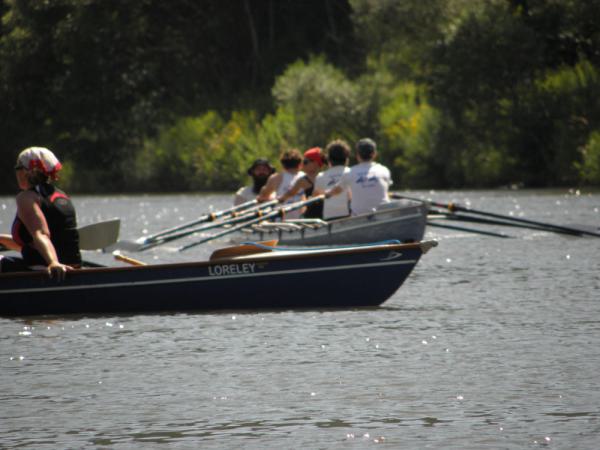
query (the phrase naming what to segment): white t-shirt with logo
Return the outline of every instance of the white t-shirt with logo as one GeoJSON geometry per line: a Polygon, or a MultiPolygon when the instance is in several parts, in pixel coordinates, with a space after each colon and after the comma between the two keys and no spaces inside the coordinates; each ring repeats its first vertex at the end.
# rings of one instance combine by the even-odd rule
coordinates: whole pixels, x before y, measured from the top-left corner
{"type": "Polygon", "coordinates": [[[342,175],[340,182],[341,187],[350,188],[352,194],[351,205],[352,215],[357,215],[371,212],[384,203],[389,203],[388,192],[389,186],[393,184],[389,169],[381,164],[372,161],[360,163],[352,167],[349,172],[342,175]]]}
{"type": "MultiPolygon", "coordinates": [[[[350,214],[349,206],[350,198],[350,190],[348,189],[338,195],[324,200],[323,217],[325,219],[347,216],[350,214]]],[[[340,165],[332,167],[325,171],[318,174],[315,183],[315,190],[326,191],[337,185],[340,181],[343,174],[350,172],[350,168],[340,165]]]]}

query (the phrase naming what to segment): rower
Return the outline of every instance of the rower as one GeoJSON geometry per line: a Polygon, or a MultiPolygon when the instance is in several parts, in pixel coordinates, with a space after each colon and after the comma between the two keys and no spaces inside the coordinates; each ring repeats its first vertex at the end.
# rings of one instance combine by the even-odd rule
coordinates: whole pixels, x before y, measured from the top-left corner
{"type": "Polygon", "coordinates": [[[341,194],[345,189],[350,188],[352,196],[351,203],[351,209],[352,215],[358,215],[372,212],[382,205],[390,202],[388,194],[389,186],[393,184],[389,169],[381,164],[374,162],[377,155],[376,143],[371,138],[365,138],[358,141],[356,145],[356,157],[359,163],[352,167],[348,173],[343,174],[338,184],[325,192],[326,198],[341,194]]]}
{"type": "MultiPolygon", "coordinates": [[[[348,165],[350,153],[350,147],[347,142],[341,139],[337,139],[330,142],[326,148],[326,157],[329,167],[326,171],[319,173],[316,179],[313,195],[317,195],[324,194],[326,190],[331,188],[338,184],[343,174],[350,172],[348,165]]],[[[323,219],[327,220],[331,220],[345,217],[350,215],[350,207],[351,191],[347,187],[341,194],[325,200],[323,207],[323,219]]]]}
{"type": "Polygon", "coordinates": [[[248,202],[256,198],[262,188],[266,183],[269,177],[275,172],[274,168],[266,158],[260,158],[255,160],[247,171],[248,175],[252,177],[253,183],[254,184],[240,188],[236,193],[234,199],[234,206],[248,202]]]}
{"type": "MultiPolygon", "coordinates": [[[[294,184],[300,178],[305,174],[299,169],[302,162],[302,154],[296,149],[292,149],[283,152],[280,157],[280,162],[283,170],[271,175],[261,190],[257,198],[261,202],[267,201],[271,199],[273,195],[279,197],[286,193],[294,184]]],[[[285,203],[294,203],[303,199],[304,195],[300,192],[292,197],[288,198],[285,203]]],[[[286,215],[290,218],[300,218],[301,211],[292,211],[286,215]]]]}
{"type": "Polygon", "coordinates": [[[52,278],[64,279],[67,270],[81,266],[81,260],[75,210],[69,197],[52,184],[63,165],[49,149],[41,147],[31,147],[24,150],[19,154],[15,167],[17,181],[21,192],[16,196],[17,212],[12,229],[12,236],[2,235],[2,242],[9,248],[21,252],[21,258],[9,257],[0,258],[0,272],[32,270],[38,266],[43,267],[52,278]]]}
{"type": "MultiPolygon", "coordinates": [[[[280,202],[284,203],[289,199],[303,192],[306,197],[312,197],[316,179],[319,172],[326,162],[326,159],[320,147],[315,147],[305,151],[302,167],[305,175],[298,179],[290,189],[278,198],[280,202]]],[[[323,202],[319,201],[308,205],[303,214],[303,218],[321,218],[323,211],[323,202]]]]}

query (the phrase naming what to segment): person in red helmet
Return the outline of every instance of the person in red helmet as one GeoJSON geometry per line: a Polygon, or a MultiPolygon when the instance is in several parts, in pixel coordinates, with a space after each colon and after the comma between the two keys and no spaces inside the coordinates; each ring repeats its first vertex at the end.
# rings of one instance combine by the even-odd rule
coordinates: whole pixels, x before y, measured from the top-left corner
{"type": "Polygon", "coordinates": [[[63,280],[67,271],[74,267],[79,267],[81,263],[75,208],[67,195],[52,184],[62,167],[61,163],[49,149],[41,147],[29,147],[19,154],[15,167],[17,181],[21,190],[16,198],[17,212],[12,228],[12,235],[2,235],[1,243],[10,249],[21,252],[21,258],[0,257],[0,272],[34,270],[41,266],[45,268],[50,276],[63,280]]]}

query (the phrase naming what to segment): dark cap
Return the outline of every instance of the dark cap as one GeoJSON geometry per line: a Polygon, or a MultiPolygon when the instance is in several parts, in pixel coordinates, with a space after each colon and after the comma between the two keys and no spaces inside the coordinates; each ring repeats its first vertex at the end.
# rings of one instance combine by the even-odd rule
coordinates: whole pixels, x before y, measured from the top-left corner
{"type": "Polygon", "coordinates": [[[258,158],[260,159],[256,159],[247,171],[248,175],[252,175],[252,171],[258,166],[265,166],[269,168],[271,174],[275,172],[275,168],[272,166],[268,160],[263,158],[258,158]]]}
{"type": "Polygon", "coordinates": [[[372,139],[368,138],[364,138],[359,140],[356,144],[356,149],[361,157],[365,157],[368,158],[374,154],[376,150],[376,143],[372,139]]]}

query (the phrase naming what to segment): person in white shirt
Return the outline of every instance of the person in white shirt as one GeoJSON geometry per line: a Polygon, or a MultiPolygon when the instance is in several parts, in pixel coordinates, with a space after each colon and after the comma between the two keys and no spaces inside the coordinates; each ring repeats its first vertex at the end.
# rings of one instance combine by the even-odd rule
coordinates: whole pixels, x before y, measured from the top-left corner
{"type": "MultiPolygon", "coordinates": [[[[317,195],[324,194],[327,190],[332,188],[339,183],[343,174],[350,172],[348,164],[350,153],[350,148],[346,141],[338,139],[329,143],[326,148],[327,160],[330,167],[326,171],[319,173],[316,179],[313,195],[317,195]]],[[[350,207],[351,191],[347,187],[341,194],[325,200],[323,208],[323,220],[340,218],[350,215],[350,207]]]]}
{"type": "MultiPolygon", "coordinates": [[[[284,203],[290,198],[302,192],[306,198],[314,196],[316,179],[321,169],[326,164],[326,158],[320,147],[312,147],[304,153],[304,157],[302,165],[304,176],[298,179],[291,188],[283,195],[278,197],[279,201],[284,203]]],[[[303,218],[322,218],[323,206],[323,201],[317,201],[307,206],[302,213],[303,218]]]]}
{"type": "Polygon", "coordinates": [[[261,158],[255,160],[247,172],[252,178],[253,184],[240,188],[236,193],[234,199],[234,206],[253,200],[259,195],[261,189],[266,183],[270,175],[272,175],[275,171],[267,159],[261,158]]]}
{"type": "Polygon", "coordinates": [[[351,211],[352,215],[358,215],[372,212],[378,208],[381,204],[389,203],[388,190],[393,183],[390,173],[388,168],[374,161],[377,155],[376,143],[371,138],[365,138],[358,141],[356,145],[356,156],[359,163],[351,167],[350,171],[342,176],[339,184],[325,192],[326,198],[338,195],[343,192],[345,188],[350,188],[352,193],[351,206],[351,211]]]}
{"type": "MultiPolygon", "coordinates": [[[[300,169],[303,158],[299,150],[295,149],[285,151],[281,154],[280,161],[283,171],[272,174],[268,179],[266,183],[262,188],[258,197],[258,201],[262,202],[270,200],[274,196],[278,198],[284,195],[296,182],[299,179],[305,175],[300,169]]],[[[287,199],[285,203],[292,203],[300,201],[304,199],[304,192],[300,192],[295,195],[287,199]]],[[[300,209],[287,213],[286,218],[299,218],[302,212],[300,209]]]]}

